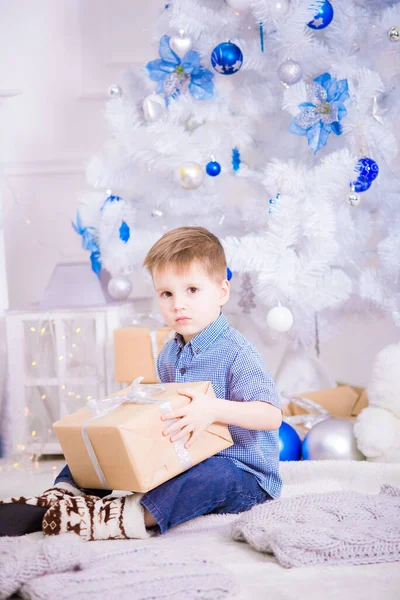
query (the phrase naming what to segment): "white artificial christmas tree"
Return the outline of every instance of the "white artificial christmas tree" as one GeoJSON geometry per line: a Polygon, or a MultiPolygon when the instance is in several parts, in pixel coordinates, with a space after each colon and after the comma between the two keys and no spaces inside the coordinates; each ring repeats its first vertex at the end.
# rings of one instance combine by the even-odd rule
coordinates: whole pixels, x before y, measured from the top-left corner
{"type": "Polygon", "coordinates": [[[400,325],[399,257],[400,253],[400,173],[396,142],[400,121],[398,83],[400,72],[400,4],[386,1],[331,0],[173,0],[164,4],[155,27],[154,54],[142,71],[128,70],[112,89],[105,113],[113,134],[101,153],[89,162],[87,178],[93,189],[81,196],[77,228],[92,256],[94,269],[106,268],[116,280],[116,294],[124,294],[123,278],[141,272],[142,260],[150,247],[166,230],[183,225],[204,225],[223,240],[230,270],[235,274],[250,274],[257,307],[258,327],[267,328],[267,314],[279,305],[291,311],[294,323],[286,333],[273,333],[271,337],[286,336],[293,348],[313,345],[318,331],[329,335],[343,312],[377,310],[391,315],[395,324],[400,325]]]}

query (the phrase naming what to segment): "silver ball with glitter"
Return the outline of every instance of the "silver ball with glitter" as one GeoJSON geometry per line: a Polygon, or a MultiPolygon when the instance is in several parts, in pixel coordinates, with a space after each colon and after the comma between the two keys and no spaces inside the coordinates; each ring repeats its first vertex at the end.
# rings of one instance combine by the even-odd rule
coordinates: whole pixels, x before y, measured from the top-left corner
{"type": "Polygon", "coordinates": [[[331,417],[320,422],[313,426],[303,441],[302,450],[302,455],[304,460],[365,460],[365,457],[358,448],[356,439],[354,433],[354,423],[350,420],[331,417]]]}
{"type": "Polygon", "coordinates": [[[359,206],[360,202],[360,195],[353,191],[349,194],[348,199],[349,204],[353,207],[355,207],[359,206]]]}
{"type": "Polygon", "coordinates": [[[128,298],[132,290],[132,286],[130,280],[122,276],[113,277],[109,280],[107,288],[109,295],[115,300],[124,300],[128,298]]]}
{"type": "Polygon", "coordinates": [[[400,27],[398,26],[392,26],[388,31],[388,35],[391,41],[396,42],[398,42],[400,39],[400,27]]]}
{"type": "Polygon", "coordinates": [[[203,182],[205,178],[205,172],[199,164],[194,162],[186,162],[179,168],[178,173],[179,181],[181,185],[184,189],[190,190],[197,189],[203,182]]]}
{"type": "Polygon", "coordinates": [[[118,85],[113,85],[108,88],[108,92],[109,96],[113,97],[113,98],[117,97],[121,97],[123,92],[122,93],[122,88],[118,85]]]}
{"type": "Polygon", "coordinates": [[[301,65],[296,61],[289,59],[281,64],[278,70],[278,76],[283,86],[288,87],[293,85],[299,82],[303,75],[303,71],[301,65]]]}

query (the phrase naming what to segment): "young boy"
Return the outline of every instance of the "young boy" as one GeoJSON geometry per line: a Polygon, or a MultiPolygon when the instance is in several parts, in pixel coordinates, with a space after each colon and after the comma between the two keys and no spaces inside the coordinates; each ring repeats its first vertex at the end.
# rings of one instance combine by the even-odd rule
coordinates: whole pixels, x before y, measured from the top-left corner
{"type": "Polygon", "coordinates": [[[165,321],[176,333],[174,338],[165,345],[158,358],[157,367],[161,383],[178,382],[183,384],[179,392],[191,399],[190,404],[160,419],[178,419],[175,423],[165,428],[163,433],[173,441],[186,437],[186,448],[196,443],[198,437],[213,421],[227,424],[235,444],[145,494],[99,497],[110,493],[97,490],[78,490],[67,465],[55,480],[55,487],[29,501],[48,508],[43,520],[43,532],[48,535],[72,531],[88,540],[131,537],[146,538],[154,527],[161,533],[178,524],[201,515],[212,513],[239,513],[270,499],[279,497],[282,483],[279,473],[279,452],[278,431],[282,418],[279,398],[272,379],[257,351],[238,331],[230,327],[221,310],[229,298],[230,286],[226,278],[227,268],[224,251],[219,241],[212,233],[201,227],[181,227],[165,234],[150,250],[144,262],[152,277],[161,313],[165,321]],[[185,387],[185,382],[211,381],[217,400],[200,393],[194,393],[185,387]]]}

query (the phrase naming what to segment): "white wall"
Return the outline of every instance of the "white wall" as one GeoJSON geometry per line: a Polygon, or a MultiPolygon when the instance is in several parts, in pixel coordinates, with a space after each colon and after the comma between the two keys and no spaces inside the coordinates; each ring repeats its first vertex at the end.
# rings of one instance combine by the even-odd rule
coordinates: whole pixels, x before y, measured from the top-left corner
{"type": "MultiPolygon", "coordinates": [[[[107,87],[117,81],[120,70],[129,64],[136,63],[138,67],[155,57],[155,48],[151,48],[154,21],[166,2],[162,0],[135,1],[129,0],[14,0],[0,0],[0,88],[24,90],[22,95],[6,102],[0,108],[0,162],[5,168],[4,210],[7,218],[5,241],[10,305],[17,308],[38,301],[55,264],[72,260],[87,260],[87,254],[80,249],[80,240],[71,227],[71,220],[75,218],[77,197],[85,187],[84,163],[99,149],[108,136],[103,116],[107,87]]],[[[399,333],[388,320],[364,322],[353,320],[331,341],[323,345],[321,357],[336,378],[358,384],[366,384],[374,355],[388,343],[399,339],[399,333]]],[[[283,349],[283,344],[266,347],[262,350],[273,372],[277,368],[283,349]]]]}

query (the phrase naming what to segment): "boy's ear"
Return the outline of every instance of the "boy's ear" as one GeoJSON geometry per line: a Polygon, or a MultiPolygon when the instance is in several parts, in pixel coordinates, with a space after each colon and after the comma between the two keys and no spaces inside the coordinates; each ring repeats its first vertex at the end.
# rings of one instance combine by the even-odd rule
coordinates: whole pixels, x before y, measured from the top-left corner
{"type": "Polygon", "coordinates": [[[230,294],[230,285],[229,281],[226,279],[222,281],[220,289],[220,306],[222,306],[229,300],[230,294]]]}

